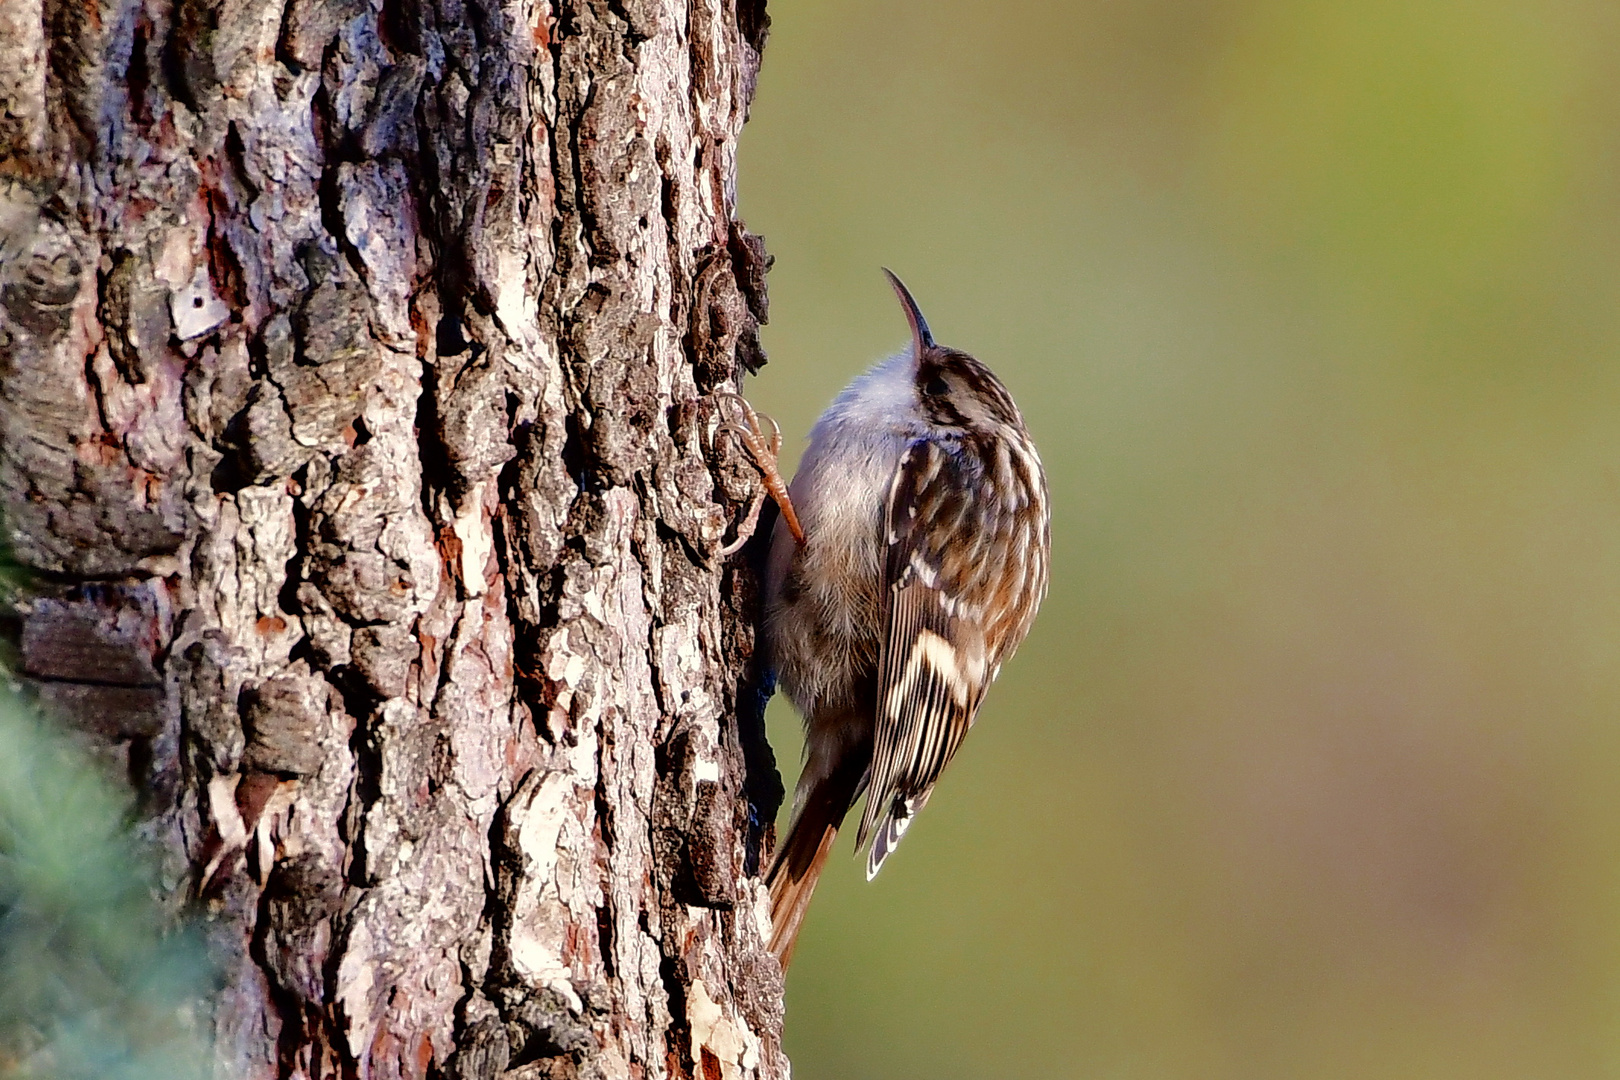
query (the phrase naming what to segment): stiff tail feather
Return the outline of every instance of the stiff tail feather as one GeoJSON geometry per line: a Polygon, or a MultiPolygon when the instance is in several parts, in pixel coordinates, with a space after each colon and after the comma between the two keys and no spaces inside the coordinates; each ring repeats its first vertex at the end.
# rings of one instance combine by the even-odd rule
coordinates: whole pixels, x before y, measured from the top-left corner
{"type": "Polygon", "coordinates": [[[816,782],[799,803],[785,838],[778,846],[766,879],[769,892],[772,930],[769,946],[784,971],[791,960],[798,934],[812,895],[846,814],[860,793],[865,770],[863,761],[859,770],[847,766],[816,782]]]}

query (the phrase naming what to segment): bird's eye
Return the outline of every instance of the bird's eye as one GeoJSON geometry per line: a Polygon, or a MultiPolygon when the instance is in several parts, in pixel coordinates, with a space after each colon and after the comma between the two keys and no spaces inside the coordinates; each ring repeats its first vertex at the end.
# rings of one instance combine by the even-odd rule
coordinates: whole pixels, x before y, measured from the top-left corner
{"type": "Polygon", "coordinates": [[[949,386],[946,380],[940,375],[934,375],[925,385],[923,389],[925,394],[932,397],[941,397],[947,395],[949,391],[949,386]]]}

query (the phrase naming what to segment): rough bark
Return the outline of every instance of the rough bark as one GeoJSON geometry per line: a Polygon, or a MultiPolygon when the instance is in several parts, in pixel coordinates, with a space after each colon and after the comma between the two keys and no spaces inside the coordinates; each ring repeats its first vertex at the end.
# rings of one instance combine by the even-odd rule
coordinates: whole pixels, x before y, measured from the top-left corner
{"type": "Polygon", "coordinates": [[[757,588],[751,569],[718,553],[758,480],[728,440],[708,440],[713,398],[762,361],[764,248],[734,217],[735,150],[764,40],[764,0],[0,0],[0,492],[13,558],[31,573],[15,625],[22,679],[122,763],[144,795],[145,828],[169,850],[173,902],[203,908],[225,968],[214,1021],[222,1077],[782,1077],[780,973],[762,946],[758,857],[780,794],[750,669],[757,588]]]}

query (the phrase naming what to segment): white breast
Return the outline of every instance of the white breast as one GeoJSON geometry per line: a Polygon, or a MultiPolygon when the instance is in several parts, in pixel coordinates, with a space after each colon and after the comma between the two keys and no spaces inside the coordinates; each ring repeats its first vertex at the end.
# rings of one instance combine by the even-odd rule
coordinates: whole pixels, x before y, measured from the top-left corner
{"type": "Polygon", "coordinates": [[[816,423],[790,492],[808,542],[801,549],[779,521],[775,532],[767,578],[767,632],[772,662],[784,690],[807,718],[827,708],[846,705],[848,692],[863,668],[875,667],[880,615],[878,591],[884,555],[881,534],[888,491],[905,447],[918,432],[915,417],[914,360],[909,351],[884,361],[852,382],[816,423]]]}

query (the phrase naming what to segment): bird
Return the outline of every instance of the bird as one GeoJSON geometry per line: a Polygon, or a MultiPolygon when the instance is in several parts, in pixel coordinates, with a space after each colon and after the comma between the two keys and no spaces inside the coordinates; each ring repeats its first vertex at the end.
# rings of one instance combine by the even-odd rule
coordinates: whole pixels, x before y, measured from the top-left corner
{"type": "Polygon", "coordinates": [[[894,273],[884,269],[910,325],[910,345],[853,380],[816,422],[791,485],[782,485],[775,461],[779,433],[767,449],[750,409],[747,441],[782,511],[771,537],[764,582],[763,638],[767,664],[805,723],[806,749],[790,822],[766,872],[771,922],[769,948],[786,970],[815,886],[846,816],[865,792],[854,848],[867,851],[866,878],[875,876],[923,806],[975,720],[987,689],[1029,630],[1049,579],[1050,500],[1041,460],[1014,399],[988,367],[966,352],[938,344],[912,294],[894,273]]]}

